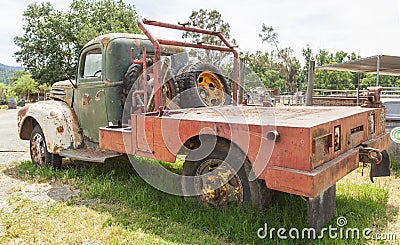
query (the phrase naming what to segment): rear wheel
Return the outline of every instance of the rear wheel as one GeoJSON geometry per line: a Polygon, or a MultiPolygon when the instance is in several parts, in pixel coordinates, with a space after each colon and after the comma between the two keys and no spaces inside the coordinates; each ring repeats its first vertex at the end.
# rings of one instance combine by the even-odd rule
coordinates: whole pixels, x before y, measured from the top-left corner
{"type": "MultiPolygon", "coordinates": [[[[248,177],[251,170],[251,165],[246,156],[235,147],[224,141],[218,141],[214,150],[205,158],[197,160],[198,157],[193,154],[188,155],[184,164],[182,172],[184,176],[193,176],[198,177],[193,181],[183,178],[182,183],[182,188],[187,200],[192,200],[206,206],[220,207],[232,205],[237,205],[253,203],[254,206],[259,209],[267,209],[272,199],[273,191],[267,188],[265,181],[258,179],[249,182],[248,177]],[[193,195],[194,192],[198,195],[193,195]],[[237,171],[234,169],[240,169],[237,171]]],[[[194,152],[201,152],[197,148],[194,152]]]]}
{"type": "Polygon", "coordinates": [[[33,163],[40,167],[46,167],[61,168],[62,160],[62,158],[57,154],[53,154],[48,152],[45,138],[42,130],[38,123],[34,128],[31,134],[30,139],[30,155],[33,163]]]}

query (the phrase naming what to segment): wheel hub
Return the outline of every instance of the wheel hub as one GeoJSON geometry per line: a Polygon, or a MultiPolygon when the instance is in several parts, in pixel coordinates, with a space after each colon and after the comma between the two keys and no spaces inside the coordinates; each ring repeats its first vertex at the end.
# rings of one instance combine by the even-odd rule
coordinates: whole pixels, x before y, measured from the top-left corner
{"type": "Polygon", "coordinates": [[[218,207],[223,206],[231,204],[240,204],[243,200],[243,188],[242,184],[238,175],[234,173],[231,167],[226,164],[222,165],[223,161],[218,159],[209,159],[201,165],[196,173],[197,177],[198,176],[209,173],[208,175],[195,183],[195,187],[198,193],[202,193],[198,197],[202,204],[218,207]]]}
{"type": "Polygon", "coordinates": [[[213,72],[209,71],[203,71],[198,77],[197,81],[197,85],[199,92],[199,94],[204,103],[208,106],[213,106],[222,105],[224,102],[224,88],[223,84],[219,78],[213,72]]]}
{"type": "Polygon", "coordinates": [[[32,158],[37,164],[41,166],[45,166],[46,160],[46,152],[44,138],[38,133],[36,133],[32,138],[31,150],[32,158]]]}

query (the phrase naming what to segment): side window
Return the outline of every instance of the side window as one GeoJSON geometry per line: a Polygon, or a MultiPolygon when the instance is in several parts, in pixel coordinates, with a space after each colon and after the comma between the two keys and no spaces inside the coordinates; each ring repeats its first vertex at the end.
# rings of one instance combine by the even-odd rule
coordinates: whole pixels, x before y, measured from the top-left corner
{"type": "Polygon", "coordinates": [[[84,64],[83,69],[81,72],[81,77],[85,78],[96,77],[101,77],[102,61],[102,56],[101,49],[94,49],[87,52],[83,60],[84,64]]]}

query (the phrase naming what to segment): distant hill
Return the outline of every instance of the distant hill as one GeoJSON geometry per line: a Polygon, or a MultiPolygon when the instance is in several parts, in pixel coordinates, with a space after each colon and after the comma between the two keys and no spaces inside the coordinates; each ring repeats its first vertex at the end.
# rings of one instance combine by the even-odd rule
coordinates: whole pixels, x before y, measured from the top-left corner
{"type": "Polygon", "coordinates": [[[23,68],[22,67],[18,67],[5,65],[0,63],[0,83],[3,83],[8,85],[10,83],[9,78],[12,77],[13,77],[15,71],[19,70],[23,70],[23,68]]]}

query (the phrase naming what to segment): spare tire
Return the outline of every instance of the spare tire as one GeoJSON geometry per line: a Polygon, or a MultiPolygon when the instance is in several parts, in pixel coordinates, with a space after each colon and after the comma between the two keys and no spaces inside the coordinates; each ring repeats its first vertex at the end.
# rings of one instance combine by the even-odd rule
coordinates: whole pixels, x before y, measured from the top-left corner
{"type": "MultiPolygon", "coordinates": [[[[143,70],[143,66],[139,64],[132,64],[128,69],[125,74],[124,81],[124,92],[125,98],[123,98],[123,105],[125,105],[127,99],[128,105],[132,105],[132,93],[137,90],[143,90],[141,83],[142,76],[143,70]]],[[[170,103],[174,98],[178,92],[178,89],[176,85],[175,81],[170,73],[169,66],[164,64],[165,58],[161,62],[161,71],[158,75],[163,78],[162,89],[162,106],[170,106],[170,103]]],[[[148,100],[147,105],[144,105],[144,101],[143,94],[139,94],[135,96],[136,108],[134,108],[134,111],[139,108],[146,107],[148,111],[153,111],[159,108],[154,108],[155,104],[154,99],[154,95],[155,91],[153,89],[154,84],[150,75],[151,71],[149,75],[147,73],[146,82],[148,100]]],[[[147,59],[147,67],[151,70],[152,63],[152,59],[147,59]]]]}
{"type": "Polygon", "coordinates": [[[182,68],[175,79],[179,87],[180,95],[180,107],[185,108],[190,108],[210,106],[215,106],[226,105],[231,103],[230,89],[227,81],[219,69],[212,65],[204,63],[197,63],[193,64],[190,64],[182,68]]]}

